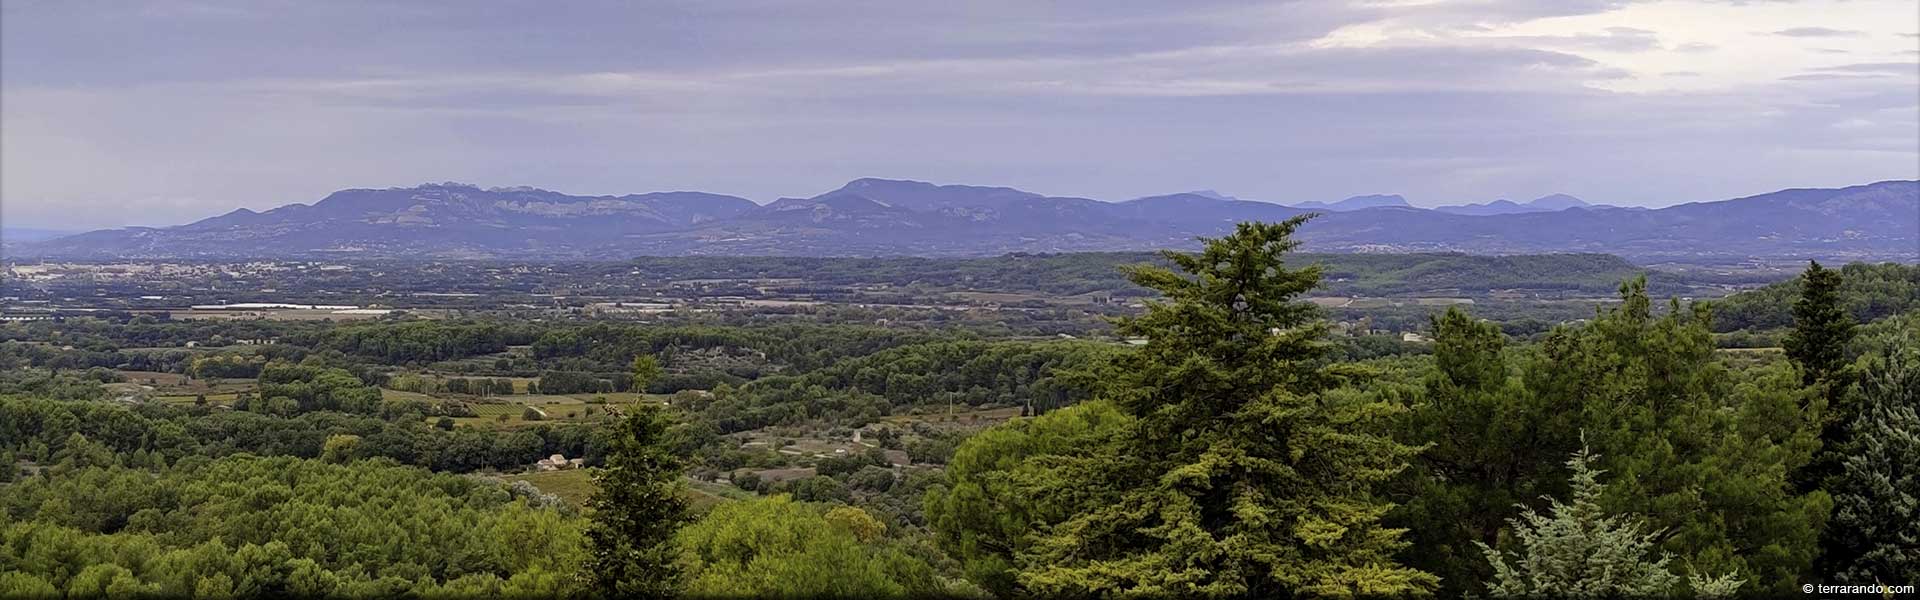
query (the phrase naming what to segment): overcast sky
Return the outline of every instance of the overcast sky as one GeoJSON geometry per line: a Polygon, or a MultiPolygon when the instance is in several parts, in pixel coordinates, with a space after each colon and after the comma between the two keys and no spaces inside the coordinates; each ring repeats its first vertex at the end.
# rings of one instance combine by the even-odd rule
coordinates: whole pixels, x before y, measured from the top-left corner
{"type": "Polygon", "coordinates": [[[0,3],[0,211],[6,227],[80,228],[177,224],[231,210],[315,201],[334,189],[455,181],[602,195],[692,188],[760,200],[816,194],[862,176],[992,185],[1110,200],[1207,188],[1235,196],[1286,203],[1398,192],[1419,206],[1565,193],[1611,204],[1659,206],[1772,191],[1920,177],[1920,4],[1910,0],[1781,1],[1401,0],[1284,3],[1124,1],[1072,2],[395,2],[299,1],[92,2],[5,0],[0,3]]]}

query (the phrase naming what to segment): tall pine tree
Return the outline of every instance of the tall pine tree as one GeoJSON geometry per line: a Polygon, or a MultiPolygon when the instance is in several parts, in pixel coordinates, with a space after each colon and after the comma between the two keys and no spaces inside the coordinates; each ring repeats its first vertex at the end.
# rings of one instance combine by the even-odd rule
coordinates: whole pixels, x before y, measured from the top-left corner
{"type": "Polygon", "coordinates": [[[1825,269],[1816,261],[1810,261],[1809,268],[1802,274],[1801,293],[1791,309],[1795,325],[1783,344],[1789,358],[1800,367],[1806,385],[1830,379],[1839,373],[1845,362],[1844,349],[1853,338],[1855,323],[1842,304],[1839,294],[1841,275],[1840,271],[1825,269]]]}
{"type": "Polygon", "coordinates": [[[1087,483],[1084,510],[1042,533],[1021,557],[1020,585],[1040,595],[1145,595],[1287,597],[1301,596],[1406,595],[1432,589],[1435,577],[1394,563],[1403,532],[1378,523],[1391,505],[1375,497],[1373,487],[1401,470],[1415,450],[1377,432],[1394,407],[1334,386],[1355,372],[1326,365],[1328,324],[1299,296],[1319,284],[1319,268],[1289,269],[1283,258],[1299,244],[1291,237],[1306,217],[1279,223],[1242,223],[1231,236],[1207,240],[1200,254],[1165,253],[1177,270],[1143,266],[1129,271],[1130,280],[1164,295],[1141,316],[1121,321],[1120,332],[1148,339],[1144,347],[1121,360],[1111,398],[1136,421],[1077,477],[1087,483]]]}
{"type": "Polygon", "coordinates": [[[688,507],[681,479],[684,463],[671,452],[667,436],[670,420],[659,407],[645,404],[618,422],[611,432],[605,466],[594,475],[596,490],[588,503],[592,511],[592,523],[587,533],[592,553],[583,575],[597,594],[612,597],[664,597],[676,592],[680,575],[671,541],[679,527],[688,520],[688,507]]]}
{"type": "Polygon", "coordinates": [[[1492,574],[1476,544],[1498,545],[1502,531],[1521,503],[1560,491],[1565,485],[1561,464],[1579,447],[1578,408],[1563,397],[1527,393],[1509,367],[1505,341],[1497,324],[1476,319],[1455,307],[1432,319],[1434,367],[1414,393],[1401,435],[1407,443],[1428,446],[1394,487],[1403,504],[1389,517],[1394,525],[1407,527],[1412,548],[1404,554],[1407,564],[1441,576],[1442,595],[1458,597],[1475,593],[1492,574]]]}
{"type": "Polygon", "coordinates": [[[1786,476],[1808,465],[1819,446],[1818,436],[1825,400],[1802,385],[1788,366],[1750,368],[1737,376],[1716,356],[1707,307],[1669,302],[1662,313],[1655,311],[1642,278],[1622,286],[1622,301],[1583,326],[1557,328],[1523,370],[1527,391],[1557,406],[1568,406],[1613,480],[1598,501],[1609,512],[1642,514],[1651,524],[1666,531],[1659,545],[1693,568],[1713,572],[1736,572],[1752,581],[1749,589],[1770,594],[1792,593],[1812,575],[1819,536],[1832,502],[1824,492],[1797,490],[1786,476]]]}
{"type": "Polygon", "coordinates": [[[1027,553],[1036,530],[1061,522],[1087,507],[1079,500],[1086,489],[1085,482],[1070,475],[1077,466],[1104,455],[1114,436],[1124,434],[1131,418],[1106,401],[1095,400],[1030,418],[1015,419],[966,438],[946,465],[947,485],[937,485],[926,492],[924,501],[927,524],[936,531],[935,541],[951,556],[959,561],[967,578],[998,597],[1009,598],[1029,595],[1017,582],[1016,560],[1027,553]]]}
{"type": "Polygon", "coordinates": [[[1843,307],[1838,293],[1841,282],[1841,272],[1823,268],[1818,262],[1810,261],[1808,269],[1802,274],[1800,296],[1792,306],[1794,326],[1783,343],[1788,357],[1800,371],[1803,384],[1817,388],[1827,405],[1819,436],[1822,447],[1812,462],[1792,474],[1797,490],[1810,491],[1840,471],[1848,426],[1859,414],[1859,407],[1853,406],[1844,392],[1845,349],[1854,336],[1855,323],[1843,307]]]}

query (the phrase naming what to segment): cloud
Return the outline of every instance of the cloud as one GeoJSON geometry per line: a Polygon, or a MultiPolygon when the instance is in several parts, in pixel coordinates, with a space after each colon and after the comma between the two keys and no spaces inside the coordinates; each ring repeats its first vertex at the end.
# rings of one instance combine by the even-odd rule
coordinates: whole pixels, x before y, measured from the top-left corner
{"type": "Polygon", "coordinates": [[[1822,27],[1796,27],[1775,31],[1771,34],[1780,36],[1810,38],[1855,37],[1860,37],[1865,35],[1863,31],[1837,29],[1822,27]]]}
{"type": "Polygon", "coordinates": [[[409,3],[271,3],[201,0],[191,3],[0,3],[0,215],[17,224],[86,226],[178,223],[233,209],[312,201],[335,189],[453,180],[613,194],[665,189],[701,189],[761,199],[832,189],[848,178],[872,175],[1016,186],[1051,193],[1121,199],[1164,190],[1217,188],[1260,199],[1298,200],[1387,191],[1429,198],[1531,197],[1559,191],[1628,204],[1720,198],[1784,187],[1913,177],[1916,94],[1907,62],[1848,64],[1770,32],[1808,21],[1872,33],[1819,42],[1857,57],[1899,57],[1913,45],[1884,27],[1912,8],[1898,0],[1770,4],[1369,0],[1264,4],[1214,0],[1176,5],[1140,0],[1106,2],[800,5],[771,0],[719,3],[580,0],[563,11],[506,2],[477,1],[455,14],[409,3]],[[1711,158],[1741,148],[1740,162],[1711,158]]]}
{"type": "MultiPolygon", "coordinates": [[[[544,110],[557,107],[617,104],[624,109],[692,113],[712,107],[812,99],[860,99],[962,95],[1180,97],[1415,92],[1492,92],[1549,89],[1626,76],[1623,71],[1565,52],[1507,47],[1400,46],[1353,48],[1318,48],[1294,44],[1195,46],[1171,51],[1092,57],[1006,58],[887,61],[824,67],[759,68],[738,70],[559,73],[530,72],[349,79],[268,79],[231,82],[213,86],[223,93],[277,101],[392,108],[490,107],[544,110]]],[[[159,88],[190,89],[204,86],[163,84],[159,88]]]]}
{"type": "Polygon", "coordinates": [[[1878,63],[1859,63],[1822,67],[1818,70],[1849,73],[1876,73],[1899,74],[1920,74],[1920,62],[1882,62],[1878,63]]]}
{"type": "Polygon", "coordinates": [[[1639,52],[1662,48],[1658,33],[1650,30],[1627,27],[1610,27],[1603,31],[1554,36],[1482,36],[1480,40],[1501,42],[1524,47],[1575,50],[1597,50],[1611,52],[1639,52]]]}
{"type": "Polygon", "coordinates": [[[1808,73],[1782,77],[1783,81],[1823,81],[1846,80],[1873,79],[1885,78],[1885,75],[1866,74],[1825,73],[1808,73]]]}

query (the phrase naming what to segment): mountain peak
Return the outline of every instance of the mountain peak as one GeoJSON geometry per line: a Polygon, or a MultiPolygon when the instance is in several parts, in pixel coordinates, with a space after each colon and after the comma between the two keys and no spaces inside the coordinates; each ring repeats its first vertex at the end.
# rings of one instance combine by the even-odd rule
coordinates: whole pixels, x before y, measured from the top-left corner
{"type": "MultiPolygon", "coordinates": [[[[520,186],[492,187],[484,191],[495,193],[526,193],[549,194],[556,194],[557,192],[536,187],[524,185],[520,186]]],[[[474,186],[468,186],[474,189],[479,189],[474,186]]]]}
{"type": "Polygon", "coordinates": [[[1527,203],[1526,206],[1543,209],[1554,210],[1563,210],[1569,208],[1588,207],[1593,205],[1577,197],[1561,193],[1556,193],[1535,199],[1527,203]]]}
{"type": "Polygon", "coordinates": [[[1327,203],[1314,201],[1295,204],[1294,208],[1309,209],[1322,209],[1332,211],[1347,211],[1386,207],[1394,207],[1413,208],[1404,198],[1397,194],[1373,194],[1354,196],[1333,203],[1327,203]]]}
{"type": "Polygon", "coordinates": [[[1033,196],[1039,195],[1009,187],[999,186],[979,186],[960,184],[938,184],[917,180],[864,177],[850,181],[834,191],[888,192],[909,191],[980,192],[1009,192],[1033,196]]]}
{"type": "Polygon", "coordinates": [[[1564,194],[1553,194],[1522,203],[1518,203],[1505,199],[1500,199],[1482,204],[1466,204],[1434,207],[1435,211],[1458,215],[1481,216],[1542,212],[1553,212],[1573,208],[1586,208],[1595,206],[1575,197],[1564,194]]]}
{"type": "Polygon", "coordinates": [[[241,207],[227,213],[193,222],[188,224],[189,227],[214,227],[243,225],[253,223],[262,218],[262,213],[247,208],[241,207]]]}
{"type": "Polygon", "coordinates": [[[1013,201],[1043,197],[1040,195],[1008,187],[991,187],[960,185],[940,185],[921,181],[872,178],[860,178],[849,182],[840,188],[814,197],[814,199],[824,199],[835,195],[856,194],[884,206],[923,211],[957,208],[985,208],[997,206],[1013,201]]]}
{"type": "Polygon", "coordinates": [[[892,179],[868,177],[852,179],[835,191],[850,191],[893,188],[904,188],[927,189],[941,187],[928,182],[904,179],[892,179]]]}
{"type": "Polygon", "coordinates": [[[1230,201],[1240,201],[1241,199],[1233,196],[1225,195],[1211,189],[1204,189],[1188,192],[1185,194],[1200,196],[1217,200],[1230,201]]]}
{"type": "Polygon", "coordinates": [[[1386,206],[1392,206],[1411,207],[1402,195],[1394,194],[1373,194],[1369,195],[1354,196],[1341,201],[1340,205],[1357,205],[1369,207],[1386,206]]]}

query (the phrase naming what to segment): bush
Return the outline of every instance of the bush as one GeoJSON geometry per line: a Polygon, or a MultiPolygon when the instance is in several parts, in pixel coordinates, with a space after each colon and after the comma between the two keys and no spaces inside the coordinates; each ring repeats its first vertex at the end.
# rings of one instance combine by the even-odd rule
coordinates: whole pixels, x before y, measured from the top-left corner
{"type": "Polygon", "coordinates": [[[865,453],[860,454],[847,454],[821,459],[816,465],[817,472],[822,475],[837,477],[851,474],[865,467],[875,465],[865,453]]]}
{"type": "Polygon", "coordinates": [[[826,476],[816,475],[816,476],[792,482],[788,488],[796,500],[811,502],[839,502],[844,503],[851,500],[851,495],[846,487],[837,480],[826,476]]]}
{"type": "Polygon", "coordinates": [[[762,486],[762,479],[758,474],[750,471],[743,471],[732,475],[730,479],[735,486],[743,490],[750,491],[758,491],[762,486]]]}
{"type": "Polygon", "coordinates": [[[895,480],[894,473],[889,469],[876,466],[865,466],[847,478],[847,485],[853,489],[874,492],[885,492],[893,487],[895,480]]]}

